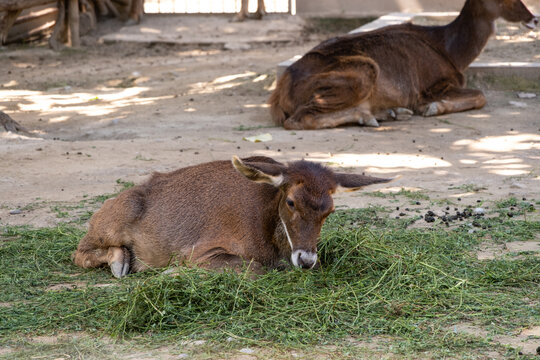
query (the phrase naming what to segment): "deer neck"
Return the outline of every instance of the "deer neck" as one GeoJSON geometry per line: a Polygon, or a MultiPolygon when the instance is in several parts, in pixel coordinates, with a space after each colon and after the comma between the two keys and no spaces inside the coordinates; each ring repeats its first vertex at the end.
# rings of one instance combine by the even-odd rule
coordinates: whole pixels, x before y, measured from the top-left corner
{"type": "Polygon", "coordinates": [[[443,31],[443,42],[445,49],[453,61],[456,67],[461,71],[465,70],[481,52],[485,46],[489,38],[494,32],[494,22],[497,18],[489,14],[487,10],[483,8],[479,1],[473,0],[467,0],[459,15],[454,21],[447,25],[442,27],[443,31]]]}

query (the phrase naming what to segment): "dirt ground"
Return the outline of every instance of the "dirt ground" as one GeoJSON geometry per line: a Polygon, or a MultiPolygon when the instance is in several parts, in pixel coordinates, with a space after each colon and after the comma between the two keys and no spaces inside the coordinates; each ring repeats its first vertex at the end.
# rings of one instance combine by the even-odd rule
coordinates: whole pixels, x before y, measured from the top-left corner
{"type": "MultiPolygon", "coordinates": [[[[352,172],[364,172],[379,176],[402,176],[389,185],[374,186],[368,190],[396,191],[402,188],[423,190],[436,198],[462,198],[464,203],[515,196],[540,199],[540,97],[520,99],[515,91],[486,91],[488,105],[482,110],[429,118],[414,117],[409,121],[383,123],[380,128],[353,126],[321,131],[287,131],[272,124],[266,102],[275,81],[275,68],[279,62],[306,51],[321,41],[317,37],[306,40],[301,34],[301,26],[293,26],[287,32],[290,42],[248,43],[240,48],[224,49],[223,45],[177,45],[121,43],[102,43],[99,37],[120,27],[111,21],[101,27],[101,32],[84,38],[85,46],[79,50],[66,50],[55,53],[43,46],[8,46],[0,50],[0,109],[34,132],[35,137],[26,137],[4,132],[0,132],[0,224],[50,225],[59,221],[49,209],[34,204],[56,202],[75,203],[84,198],[114,192],[118,179],[140,183],[154,171],[166,171],[202,162],[239,156],[264,155],[283,161],[305,158],[352,172]],[[242,138],[263,133],[272,134],[271,142],[251,143],[242,138]],[[472,183],[481,191],[477,193],[467,191],[472,183]],[[14,209],[22,209],[20,214],[9,214],[14,209]]],[[[337,200],[338,206],[363,207],[378,200],[360,194],[340,196],[337,200]]],[[[243,24],[245,31],[260,29],[260,22],[251,21],[243,24]]],[[[219,17],[202,17],[201,21],[225,21],[219,17]]],[[[265,29],[271,27],[272,17],[266,17],[265,29]]],[[[178,17],[179,27],[185,19],[178,17]]]]}

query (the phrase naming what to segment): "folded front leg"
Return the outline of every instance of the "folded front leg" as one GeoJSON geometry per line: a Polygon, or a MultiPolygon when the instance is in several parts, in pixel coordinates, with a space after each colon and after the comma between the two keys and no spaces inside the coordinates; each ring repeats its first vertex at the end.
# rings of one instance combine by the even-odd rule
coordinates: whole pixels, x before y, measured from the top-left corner
{"type": "Polygon", "coordinates": [[[486,103],[486,99],[482,91],[474,89],[453,88],[444,93],[444,95],[439,99],[434,99],[434,101],[427,102],[417,107],[416,112],[426,117],[458,112],[482,108],[486,103]]]}

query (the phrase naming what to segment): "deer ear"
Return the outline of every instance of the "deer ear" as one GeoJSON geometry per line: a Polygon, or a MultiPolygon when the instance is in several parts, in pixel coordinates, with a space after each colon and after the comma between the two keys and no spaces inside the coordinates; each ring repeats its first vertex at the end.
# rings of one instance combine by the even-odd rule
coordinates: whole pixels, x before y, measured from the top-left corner
{"type": "Polygon", "coordinates": [[[343,192],[347,192],[356,191],[368,185],[379,183],[386,183],[394,180],[398,178],[380,178],[362,175],[337,173],[335,175],[338,185],[336,189],[336,193],[343,192]]]}
{"type": "Polygon", "coordinates": [[[260,183],[266,183],[278,187],[283,183],[284,178],[283,174],[286,167],[281,164],[277,163],[256,162],[245,164],[241,159],[236,156],[233,156],[232,161],[233,167],[248,179],[260,183]]]}

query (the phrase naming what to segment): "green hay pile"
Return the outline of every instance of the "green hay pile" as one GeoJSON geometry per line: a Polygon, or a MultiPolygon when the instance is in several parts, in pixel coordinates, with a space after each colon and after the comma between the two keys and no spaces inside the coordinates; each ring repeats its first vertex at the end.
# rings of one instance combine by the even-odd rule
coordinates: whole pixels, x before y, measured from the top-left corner
{"type": "Polygon", "coordinates": [[[5,230],[0,247],[0,289],[0,303],[11,304],[0,308],[0,337],[14,334],[47,332],[52,329],[98,331],[122,337],[144,334],[163,339],[207,339],[219,341],[232,337],[247,343],[276,342],[289,345],[327,343],[350,336],[390,335],[402,339],[405,348],[416,351],[440,348],[442,352],[457,348],[486,346],[488,342],[451,332],[451,325],[460,322],[469,322],[486,327],[491,331],[503,333],[540,322],[539,304],[530,300],[540,298],[540,258],[526,253],[518,259],[485,261],[477,261],[473,251],[489,232],[501,234],[517,233],[516,239],[532,239],[540,230],[540,222],[498,218],[483,221],[491,228],[470,234],[466,227],[449,230],[441,228],[419,230],[403,229],[403,222],[380,218],[369,209],[337,212],[326,222],[318,252],[322,267],[313,271],[276,271],[254,278],[248,273],[216,273],[194,268],[179,267],[173,276],[159,270],[131,275],[119,281],[112,278],[107,269],[82,270],[72,265],[70,256],[83,232],[76,228],[35,229],[9,228],[5,230]],[[46,289],[53,284],[83,282],[88,286],[52,291],[46,289]],[[94,287],[101,283],[112,283],[110,287],[94,287]],[[377,229],[365,226],[378,223],[377,229]]]}

